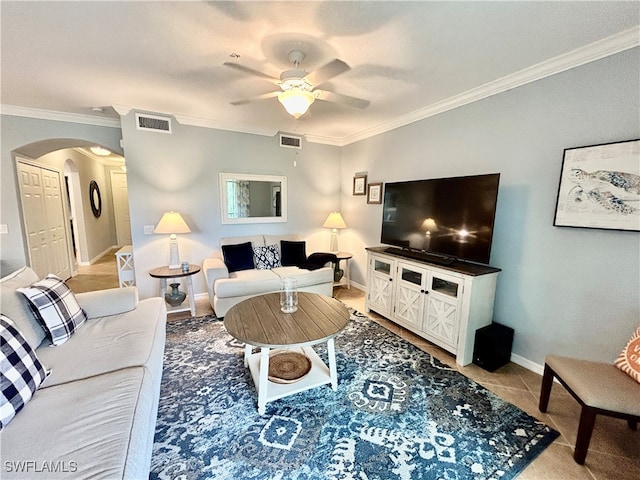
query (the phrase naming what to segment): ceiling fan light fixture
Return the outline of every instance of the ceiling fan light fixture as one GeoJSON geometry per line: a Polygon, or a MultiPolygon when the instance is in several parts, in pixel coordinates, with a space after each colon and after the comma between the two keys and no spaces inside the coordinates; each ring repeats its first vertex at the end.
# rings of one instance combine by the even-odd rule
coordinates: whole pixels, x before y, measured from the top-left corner
{"type": "Polygon", "coordinates": [[[282,92],[278,95],[278,99],[288,113],[297,119],[302,115],[307,112],[311,104],[315,101],[315,97],[313,93],[296,88],[282,92]]]}

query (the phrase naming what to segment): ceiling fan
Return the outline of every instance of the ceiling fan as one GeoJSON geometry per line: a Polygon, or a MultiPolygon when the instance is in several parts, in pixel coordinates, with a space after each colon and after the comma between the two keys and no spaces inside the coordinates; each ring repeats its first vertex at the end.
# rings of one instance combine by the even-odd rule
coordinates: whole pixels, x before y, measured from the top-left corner
{"type": "Polygon", "coordinates": [[[366,108],[370,102],[366,100],[316,88],[318,86],[332,78],[351,69],[346,63],[338,59],[333,60],[314,71],[309,73],[299,67],[306,55],[300,50],[291,50],[288,55],[289,62],[293,65],[293,69],[283,71],[279,79],[270,75],[233,62],[224,62],[225,66],[263,78],[279,86],[281,90],[271,92],[251,98],[231,102],[232,105],[242,105],[253,101],[277,97],[288,113],[297,118],[304,114],[316,99],[344,104],[357,108],[366,108]]]}

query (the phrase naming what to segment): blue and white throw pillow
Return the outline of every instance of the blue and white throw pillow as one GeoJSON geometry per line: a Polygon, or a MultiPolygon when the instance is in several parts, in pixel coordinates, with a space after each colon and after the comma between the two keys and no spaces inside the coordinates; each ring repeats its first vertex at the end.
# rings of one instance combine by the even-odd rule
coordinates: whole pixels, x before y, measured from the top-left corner
{"type": "Polygon", "coordinates": [[[261,246],[257,247],[253,247],[254,257],[256,268],[261,270],[268,269],[276,268],[282,266],[278,249],[276,245],[270,245],[263,247],[261,246]]]}
{"type": "Polygon", "coordinates": [[[57,346],[66,342],[71,336],[87,319],[86,314],[79,305],[74,295],[65,283],[55,275],[49,274],[46,278],[35,283],[30,287],[16,289],[23,294],[29,301],[33,311],[37,314],[41,322],[50,335],[52,343],[57,346]]]}
{"type": "Polygon", "coordinates": [[[44,367],[37,357],[35,352],[27,342],[11,320],[3,315],[0,315],[0,347],[1,351],[0,362],[0,380],[2,395],[0,399],[0,430],[2,430],[30,400],[35,392],[50,373],[44,367]]]}

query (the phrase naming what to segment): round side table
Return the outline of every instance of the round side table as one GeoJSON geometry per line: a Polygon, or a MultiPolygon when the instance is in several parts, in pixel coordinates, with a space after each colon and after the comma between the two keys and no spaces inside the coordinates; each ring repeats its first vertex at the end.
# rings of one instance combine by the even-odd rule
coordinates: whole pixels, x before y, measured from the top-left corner
{"type": "Polygon", "coordinates": [[[186,272],[181,269],[170,269],[166,266],[154,268],[148,273],[151,277],[160,279],[160,289],[161,297],[164,299],[167,289],[167,280],[173,278],[178,278],[185,277],[186,283],[187,296],[189,300],[189,308],[173,308],[167,311],[172,312],[180,312],[189,310],[192,316],[196,315],[195,301],[192,280],[192,276],[200,272],[201,267],[190,263],[189,268],[186,272]]]}
{"type": "MultiPolygon", "coordinates": [[[[348,252],[339,252],[336,254],[337,260],[337,268],[339,268],[340,261],[345,260],[345,269],[344,267],[345,275],[345,279],[347,288],[350,289],[350,260],[353,256],[353,254],[348,252]]],[[[336,283],[337,286],[340,283],[336,283]]]]}

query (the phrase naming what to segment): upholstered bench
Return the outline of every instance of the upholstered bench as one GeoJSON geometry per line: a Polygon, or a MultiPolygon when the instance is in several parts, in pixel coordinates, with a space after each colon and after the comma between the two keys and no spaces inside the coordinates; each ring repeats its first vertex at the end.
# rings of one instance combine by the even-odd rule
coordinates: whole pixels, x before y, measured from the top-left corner
{"type": "Polygon", "coordinates": [[[546,359],[540,397],[539,410],[546,413],[554,377],[558,379],[582,407],[579,423],[574,456],[575,461],[579,464],[584,464],[595,422],[595,418],[597,414],[626,419],[631,429],[637,430],[637,424],[640,419],[640,384],[613,364],[602,363],[552,355],[548,355],[546,359]]]}

